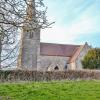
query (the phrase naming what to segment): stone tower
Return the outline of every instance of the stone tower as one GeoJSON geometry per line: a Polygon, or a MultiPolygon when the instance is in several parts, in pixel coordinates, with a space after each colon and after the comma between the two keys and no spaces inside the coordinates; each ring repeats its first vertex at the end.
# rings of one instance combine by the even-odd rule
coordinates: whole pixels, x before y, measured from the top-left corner
{"type": "Polygon", "coordinates": [[[25,24],[23,26],[23,30],[21,39],[21,43],[20,56],[18,60],[20,61],[18,61],[18,65],[21,69],[30,70],[37,70],[37,60],[40,54],[40,31],[39,26],[37,22],[35,8],[35,0],[28,0],[27,13],[25,24]]]}

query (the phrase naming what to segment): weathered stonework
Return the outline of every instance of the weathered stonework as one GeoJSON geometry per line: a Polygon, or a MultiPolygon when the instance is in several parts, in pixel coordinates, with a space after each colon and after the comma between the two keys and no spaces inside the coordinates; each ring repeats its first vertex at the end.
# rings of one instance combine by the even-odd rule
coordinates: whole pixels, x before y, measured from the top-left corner
{"type": "MultiPolygon", "coordinates": [[[[47,71],[54,71],[56,66],[57,68],[58,66],[58,70],[62,71],[66,69],[65,67],[67,64],[67,60],[68,62],[69,57],[65,57],[55,56],[43,56],[41,55],[38,60],[38,64],[37,62],[38,66],[37,68],[39,68],[36,70],[47,71]]],[[[68,69],[68,66],[67,67],[68,69]]]]}
{"type": "Polygon", "coordinates": [[[84,45],[84,47],[81,51],[75,62],[76,64],[76,69],[80,70],[81,69],[83,68],[81,61],[82,61],[84,57],[88,52],[91,48],[87,43],[84,45]]]}
{"type": "Polygon", "coordinates": [[[85,45],[84,44],[80,51],[75,60],[69,64],[70,68],[70,69],[75,70],[82,70],[83,68],[81,61],[82,61],[84,57],[88,52],[91,48],[86,42],[85,45]]]}

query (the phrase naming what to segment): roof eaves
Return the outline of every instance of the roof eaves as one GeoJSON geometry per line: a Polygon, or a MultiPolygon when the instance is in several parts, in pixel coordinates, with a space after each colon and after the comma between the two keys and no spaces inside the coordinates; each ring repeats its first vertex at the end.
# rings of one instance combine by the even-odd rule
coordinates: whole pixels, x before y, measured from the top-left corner
{"type": "Polygon", "coordinates": [[[76,51],[73,55],[69,60],[68,63],[71,63],[75,61],[78,57],[80,53],[83,49],[85,45],[81,45],[76,51]]]}

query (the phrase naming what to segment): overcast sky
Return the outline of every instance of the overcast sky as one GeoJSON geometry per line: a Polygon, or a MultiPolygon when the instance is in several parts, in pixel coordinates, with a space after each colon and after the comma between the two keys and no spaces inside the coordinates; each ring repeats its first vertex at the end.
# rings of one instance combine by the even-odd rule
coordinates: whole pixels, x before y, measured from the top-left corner
{"type": "Polygon", "coordinates": [[[100,47],[100,0],[44,0],[45,5],[48,7],[47,15],[48,17],[49,22],[55,21],[55,24],[52,25],[52,28],[48,29],[42,30],[41,35],[41,42],[57,43],[66,44],[84,44],[86,41],[91,45],[95,47],[100,47]]]}

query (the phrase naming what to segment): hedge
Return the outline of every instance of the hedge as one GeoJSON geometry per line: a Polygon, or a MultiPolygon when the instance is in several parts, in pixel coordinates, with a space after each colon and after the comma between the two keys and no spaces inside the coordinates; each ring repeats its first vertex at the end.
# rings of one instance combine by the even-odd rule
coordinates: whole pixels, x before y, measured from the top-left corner
{"type": "Polygon", "coordinates": [[[76,70],[78,71],[74,70],[61,71],[57,71],[49,72],[49,71],[47,72],[33,71],[17,70],[0,70],[0,82],[9,82],[24,81],[45,81],[60,80],[79,80],[77,79],[84,80],[92,80],[94,79],[99,80],[100,78],[100,71],[90,70],[76,70]]]}

